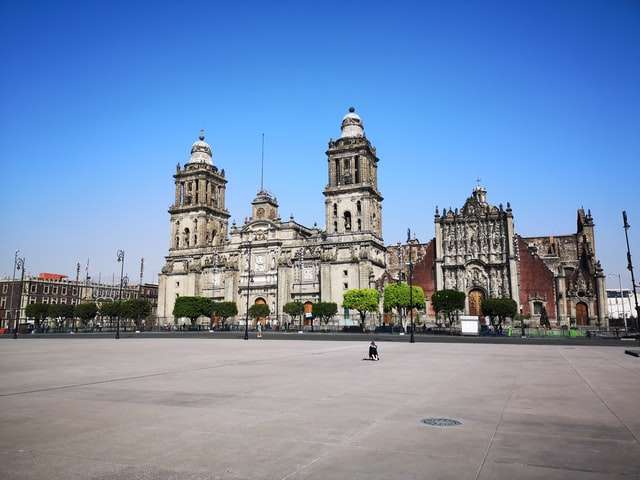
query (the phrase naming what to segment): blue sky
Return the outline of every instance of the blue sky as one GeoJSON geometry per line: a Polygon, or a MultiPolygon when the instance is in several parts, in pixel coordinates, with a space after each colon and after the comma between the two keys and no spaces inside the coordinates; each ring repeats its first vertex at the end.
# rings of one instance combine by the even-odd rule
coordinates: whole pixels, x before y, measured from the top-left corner
{"type": "Polygon", "coordinates": [[[355,106],[379,155],[385,242],[396,243],[410,226],[422,241],[432,238],[434,207],[461,206],[480,176],[492,203],[512,202],[517,230],[522,236],[574,233],[577,207],[590,208],[596,221],[597,249],[607,273],[626,273],[620,210],[628,209],[635,260],[640,260],[640,206],[636,192],[640,169],[640,2],[625,0],[549,2],[152,2],[0,2],[0,148],[3,228],[0,240],[0,273],[12,275],[13,253],[18,247],[26,257],[28,270],[73,274],[76,262],[90,261],[90,275],[109,280],[117,269],[116,250],[127,251],[129,274],[136,279],[139,257],[145,256],[147,281],[155,281],[170,243],[167,209],[173,198],[172,176],[177,162],[184,163],[200,128],[205,128],[217,165],[226,170],[229,181],[227,203],[233,218],[240,222],[247,216],[259,183],[260,135],[265,132],[265,184],[279,199],[282,218],[292,213],[301,223],[323,225],[327,140],[339,136],[339,124],[348,107],[355,106]]]}

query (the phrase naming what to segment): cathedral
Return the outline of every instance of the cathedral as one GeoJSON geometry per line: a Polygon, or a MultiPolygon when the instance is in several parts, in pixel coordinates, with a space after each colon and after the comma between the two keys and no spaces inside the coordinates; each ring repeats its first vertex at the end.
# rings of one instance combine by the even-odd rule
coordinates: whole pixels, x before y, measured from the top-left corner
{"type": "MultiPolygon", "coordinates": [[[[340,138],[328,141],[327,160],[328,182],[324,190],[325,204],[325,228],[303,226],[291,218],[282,220],[276,196],[261,188],[251,204],[251,215],[242,225],[228,224],[230,215],[225,206],[226,172],[214,165],[212,151],[202,132],[198,140],[192,146],[190,159],[183,167],[177,165],[175,175],[175,200],[170,209],[171,243],[166,262],[159,277],[158,317],[161,323],[172,324],[176,321],[171,314],[177,296],[204,296],[219,301],[232,301],[237,304],[240,318],[244,318],[248,306],[258,303],[267,304],[275,318],[281,318],[284,304],[296,300],[304,304],[306,314],[310,314],[313,303],[320,301],[342,304],[343,292],[355,288],[372,288],[385,271],[385,249],[382,237],[382,195],[378,188],[378,159],[375,148],[366,136],[361,117],[351,108],[342,121],[340,138]]],[[[348,319],[349,311],[340,313],[348,319]]]]}
{"type": "MultiPolygon", "coordinates": [[[[277,198],[261,187],[251,204],[251,214],[242,225],[229,224],[230,215],[225,204],[227,180],[224,170],[214,165],[212,150],[202,133],[192,146],[190,160],[182,167],[178,163],[175,173],[175,199],[169,210],[171,235],[169,253],[159,278],[158,319],[163,324],[177,324],[171,313],[177,296],[203,296],[219,301],[234,301],[238,307],[240,320],[252,304],[268,304],[275,324],[283,317],[283,305],[297,300],[305,305],[305,317],[309,318],[314,302],[335,302],[341,308],[344,291],[355,288],[378,288],[381,293],[386,283],[408,279],[409,249],[413,259],[412,281],[423,288],[427,301],[435,290],[454,289],[466,293],[465,315],[482,316],[481,306],[483,298],[506,297],[515,299],[520,313],[537,321],[546,316],[552,326],[572,325],[583,326],[607,325],[605,275],[596,256],[594,224],[590,211],[578,210],[576,232],[567,235],[524,237],[515,232],[511,204],[490,205],[485,188],[478,184],[461,208],[435,209],[434,224],[435,238],[425,244],[412,239],[405,245],[384,245],[382,233],[382,196],[378,186],[378,159],[375,148],[365,135],[363,120],[351,107],[342,120],[340,138],[328,142],[324,228],[304,226],[292,219],[281,219],[277,198]]],[[[339,310],[340,323],[348,323],[354,312],[339,310]]],[[[434,313],[428,302],[426,321],[434,321],[434,313]]]]}

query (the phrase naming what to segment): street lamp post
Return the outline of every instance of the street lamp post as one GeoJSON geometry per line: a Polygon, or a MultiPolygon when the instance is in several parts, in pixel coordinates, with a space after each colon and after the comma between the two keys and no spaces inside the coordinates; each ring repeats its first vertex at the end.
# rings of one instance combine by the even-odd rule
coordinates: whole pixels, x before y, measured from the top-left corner
{"type": "Polygon", "coordinates": [[[413,300],[412,279],[413,267],[412,258],[411,237],[411,233],[409,228],[407,231],[407,241],[409,252],[409,303],[411,326],[410,343],[415,343],[414,332],[415,329],[413,313],[413,300]]]}
{"type": "MultiPolygon", "coordinates": [[[[13,310],[13,300],[14,292],[15,276],[17,265],[19,250],[16,250],[14,257],[14,262],[12,279],[10,296],[9,311],[12,312],[13,310]]],[[[9,322],[7,322],[7,327],[10,327],[9,322]]],[[[21,298],[22,290],[20,293],[20,300],[21,298]]],[[[16,317],[17,319],[17,314],[16,317]]]]}
{"type": "MultiPolygon", "coordinates": [[[[301,248],[297,251],[296,256],[298,257],[299,271],[299,301],[302,306],[302,286],[303,274],[304,250],[305,249],[301,248]]],[[[302,320],[305,314],[303,307],[303,311],[300,316],[299,329],[303,331],[302,320]]]]}
{"type": "Polygon", "coordinates": [[[251,249],[252,247],[251,240],[248,240],[247,243],[246,252],[248,256],[247,289],[246,311],[245,316],[245,327],[244,340],[248,340],[249,338],[248,332],[249,314],[250,290],[251,278],[251,249]]]}
{"type": "Polygon", "coordinates": [[[14,329],[13,338],[18,339],[19,320],[21,309],[21,301],[23,292],[24,284],[25,265],[25,261],[24,257],[16,258],[16,264],[15,268],[21,271],[20,288],[20,297],[18,308],[18,313],[14,322],[14,329]]]}
{"type": "Polygon", "coordinates": [[[630,250],[628,235],[628,229],[631,227],[628,223],[626,211],[623,211],[623,222],[624,226],[627,249],[627,259],[628,263],[627,268],[630,272],[635,303],[636,313],[636,330],[640,331],[640,309],[637,296],[633,267],[630,250]]]}
{"type": "MultiPolygon", "coordinates": [[[[121,265],[121,271],[119,291],[119,296],[118,296],[120,304],[120,310],[122,306],[122,294],[124,274],[125,250],[118,250],[117,255],[117,260],[121,265]]],[[[115,339],[120,339],[120,323],[121,311],[118,312],[115,339]]]]}
{"type": "MultiPolygon", "coordinates": [[[[402,246],[400,241],[397,242],[398,252],[398,285],[400,285],[402,281],[402,273],[404,264],[403,261],[403,253],[402,246]]],[[[401,329],[403,326],[403,317],[402,312],[403,312],[402,308],[398,308],[399,319],[401,329]]],[[[393,323],[391,326],[391,333],[393,333],[393,323]]],[[[404,332],[404,329],[401,330],[404,332]]]]}

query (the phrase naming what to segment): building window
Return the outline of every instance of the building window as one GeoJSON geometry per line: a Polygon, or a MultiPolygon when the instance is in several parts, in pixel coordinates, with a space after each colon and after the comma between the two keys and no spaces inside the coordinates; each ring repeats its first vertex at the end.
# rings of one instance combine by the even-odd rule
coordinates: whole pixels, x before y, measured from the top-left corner
{"type": "Polygon", "coordinates": [[[50,289],[49,285],[44,285],[43,289],[43,293],[45,294],[49,294],[50,290],[50,289]]]}
{"type": "Polygon", "coordinates": [[[77,288],[75,287],[73,287],[72,292],[73,295],[77,295],[77,288]]]}
{"type": "Polygon", "coordinates": [[[47,297],[43,297],[42,302],[44,304],[48,304],[49,302],[49,298],[47,297]]]}
{"type": "Polygon", "coordinates": [[[5,308],[6,303],[6,299],[4,296],[1,300],[0,298],[0,308],[5,308]]]}
{"type": "Polygon", "coordinates": [[[334,221],[334,233],[337,233],[338,231],[338,225],[337,221],[334,221]]]}
{"type": "Polygon", "coordinates": [[[533,311],[534,315],[541,315],[543,306],[542,302],[537,301],[533,303],[533,311]]]}
{"type": "Polygon", "coordinates": [[[56,295],[58,294],[58,286],[53,286],[52,291],[53,294],[56,295]]]}
{"type": "Polygon", "coordinates": [[[7,293],[8,288],[7,284],[3,284],[2,291],[2,293],[7,293]]]}
{"type": "Polygon", "coordinates": [[[31,293],[36,293],[37,291],[37,286],[36,284],[32,284],[30,288],[31,289],[31,293]]]}
{"type": "Polygon", "coordinates": [[[178,281],[176,281],[176,287],[179,287],[180,286],[180,282],[178,281]]]}
{"type": "Polygon", "coordinates": [[[346,283],[343,283],[343,287],[346,291],[348,288],[348,283],[344,282],[346,283]]]}
{"type": "Polygon", "coordinates": [[[344,225],[345,231],[351,231],[351,213],[348,211],[347,210],[344,214],[344,225]]]}
{"type": "Polygon", "coordinates": [[[57,299],[54,297],[52,297],[50,301],[51,304],[57,304],[57,299]]]}
{"type": "Polygon", "coordinates": [[[362,227],[362,223],[361,219],[357,219],[357,227],[358,231],[361,231],[362,227]]]}
{"type": "Polygon", "coordinates": [[[66,298],[61,298],[60,301],[61,304],[66,304],[67,302],[66,303],[66,298]]]}
{"type": "Polygon", "coordinates": [[[65,286],[63,287],[62,288],[62,295],[67,295],[67,287],[65,286]]]}
{"type": "Polygon", "coordinates": [[[29,300],[29,304],[34,304],[36,303],[36,299],[32,297],[29,300]]]}
{"type": "Polygon", "coordinates": [[[345,277],[348,276],[348,270],[343,270],[343,274],[345,277]]]}

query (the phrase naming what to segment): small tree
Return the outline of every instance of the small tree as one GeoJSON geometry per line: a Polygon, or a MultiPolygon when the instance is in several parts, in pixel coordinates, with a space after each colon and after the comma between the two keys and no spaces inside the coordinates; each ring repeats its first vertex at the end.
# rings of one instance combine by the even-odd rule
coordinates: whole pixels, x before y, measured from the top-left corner
{"type": "Polygon", "coordinates": [[[249,316],[255,320],[266,317],[270,315],[270,309],[268,305],[264,304],[253,304],[249,309],[249,316]]]}
{"type": "Polygon", "coordinates": [[[40,331],[42,324],[49,314],[49,305],[41,303],[35,303],[33,304],[28,304],[25,309],[25,315],[29,318],[33,318],[34,320],[36,331],[40,331]]]}
{"type": "Polygon", "coordinates": [[[421,287],[417,286],[412,286],[410,290],[408,283],[403,282],[401,283],[392,283],[385,286],[383,300],[383,309],[388,312],[394,310],[403,318],[402,328],[406,331],[407,317],[406,313],[409,308],[419,309],[423,309],[426,305],[424,293],[421,287]],[[412,305],[410,304],[412,300],[412,305]]]}
{"type": "Polygon", "coordinates": [[[111,325],[114,318],[122,315],[122,302],[118,301],[111,301],[109,302],[105,302],[100,304],[99,311],[100,315],[109,318],[111,325]]]}
{"type": "Polygon", "coordinates": [[[377,290],[373,289],[352,289],[345,292],[343,296],[343,306],[346,308],[356,310],[360,316],[360,327],[364,333],[366,314],[369,312],[374,312],[378,310],[379,302],[379,294],[377,290]]]}
{"type": "Polygon", "coordinates": [[[464,310],[466,297],[464,293],[454,290],[445,289],[434,292],[431,298],[432,305],[437,314],[442,314],[447,321],[450,329],[456,312],[464,310]]]}
{"type": "Polygon", "coordinates": [[[150,302],[145,299],[136,298],[128,300],[122,303],[122,315],[126,318],[134,320],[137,330],[141,328],[144,319],[150,315],[152,310],[150,302]]]}
{"type": "Polygon", "coordinates": [[[515,301],[509,298],[489,298],[482,301],[481,307],[483,314],[489,316],[491,323],[497,331],[507,318],[515,318],[517,311],[517,305],[515,301]]]}
{"type": "Polygon", "coordinates": [[[335,314],[336,315],[338,307],[336,303],[332,302],[318,302],[313,304],[312,309],[312,314],[320,319],[321,325],[323,322],[326,326],[335,314]]]}
{"type": "Polygon", "coordinates": [[[94,303],[82,303],[75,306],[74,315],[79,318],[85,327],[89,322],[95,318],[98,312],[98,306],[94,303]]]}
{"type": "Polygon", "coordinates": [[[179,318],[185,317],[190,319],[192,327],[195,327],[197,319],[201,316],[207,316],[210,314],[211,308],[210,300],[204,297],[192,296],[181,296],[176,299],[173,311],[173,316],[179,318]]]}
{"type": "MultiPolygon", "coordinates": [[[[283,312],[289,315],[294,319],[294,322],[296,318],[301,318],[304,312],[304,306],[301,302],[295,301],[297,302],[287,302],[283,307],[283,312]]],[[[301,320],[300,323],[301,325],[301,320]]]]}
{"type": "Polygon", "coordinates": [[[73,318],[74,312],[73,305],[69,304],[53,304],[49,305],[48,312],[48,317],[56,320],[57,327],[65,323],[68,319],[73,318]]]}
{"type": "Polygon", "coordinates": [[[237,306],[235,302],[211,302],[211,316],[219,316],[222,320],[222,324],[224,325],[229,317],[232,317],[238,314],[237,306]]]}

